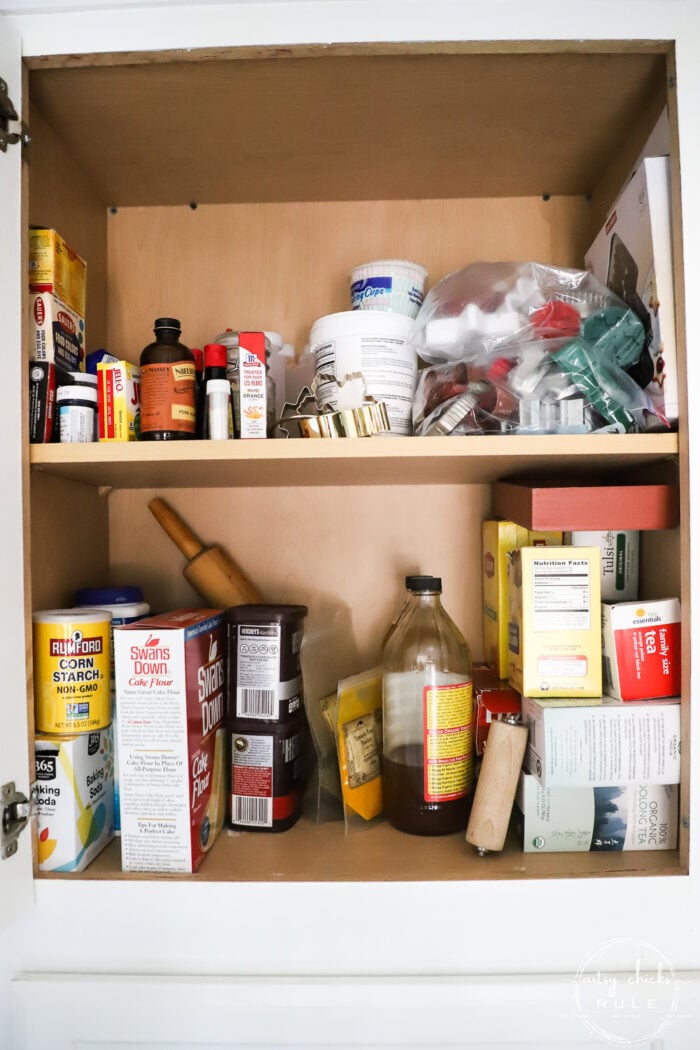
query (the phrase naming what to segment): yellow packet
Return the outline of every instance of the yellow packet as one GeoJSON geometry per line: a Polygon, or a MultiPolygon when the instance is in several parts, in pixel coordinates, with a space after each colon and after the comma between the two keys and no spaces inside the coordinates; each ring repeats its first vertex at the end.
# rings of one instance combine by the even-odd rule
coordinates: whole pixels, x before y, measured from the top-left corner
{"type": "Polygon", "coordinates": [[[336,716],[336,737],[343,799],[346,810],[351,810],[367,822],[382,813],[382,677],[379,669],[374,669],[338,682],[336,716]]]}

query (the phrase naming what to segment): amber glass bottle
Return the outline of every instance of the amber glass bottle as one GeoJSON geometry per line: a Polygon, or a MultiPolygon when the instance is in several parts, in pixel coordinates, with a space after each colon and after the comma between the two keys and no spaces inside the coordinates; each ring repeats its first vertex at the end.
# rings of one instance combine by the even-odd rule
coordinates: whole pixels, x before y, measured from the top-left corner
{"type": "Polygon", "coordinates": [[[174,318],[160,318],[155,321],[154,330],[155,340],[143,349],[140,359],[140,440],[173,440],[195,438],[195,359],[190,350],[179,341],[181,330],[180,321],[174,318]]]}
{"type": "Polygon", "coordinates": [[[383,694],[383,787],[384,811],[392,825],[402,831],[423,835],[440,835],[466,829],[473,790],[472,663],[468,645],[441,604],[441,581],[437,577],[407,577],[408,602],[385,643],[382,658],[383,694]]]}

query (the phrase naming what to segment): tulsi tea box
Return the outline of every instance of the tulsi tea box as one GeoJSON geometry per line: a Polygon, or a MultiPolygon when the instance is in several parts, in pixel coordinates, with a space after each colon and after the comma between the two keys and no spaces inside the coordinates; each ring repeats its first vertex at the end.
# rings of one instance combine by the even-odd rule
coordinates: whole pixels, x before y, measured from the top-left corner
{"type": "Polygon", "coordinates": [[[196,870],[222,828],[225,810],[225,731],[223,727],[225,687],[225,631],[223,614],[216,610],[183,609],[115,628],[114,635],[121,826],[122,869],[126,871],[191,872],[196,870]]]}
{"type": "Polygon", "coordinates": [[[645,602],[602,603],[602,629],[604,682],[607,692],[623,701],[646,700],[680,695],[681,689],[681,612],[678,598],[645,602]]]}
{"type": "Polygon", "coordinates": [[[669,850],[677,847],[679,785],[659,785],[633,784],[618,786],[545,788],[531,775],[522,773],[515,802],[521,817],[515,821],[522,827],[524,852],[576,852],[669,850]]]}
{"type": "Polygon", "coordinates": [[[599,546],[601,558],[601,597],[603,601],[625,601],[638,599],[639,573],[640,535],[639,530],[615,530],[609,529],[601,531],[574,531],[566,534],[565,542],[573,546],[599,546]]]}
{"type": "Polygon", "coordinates": [[[487,664],[495,670],[499,678],[506,679],[508,675],[508,618],[507,561],[509,552],[520,547],[529,546],[562,545],[562,532],[535,532],[508,520],[487,520],[482,523],[482,565],[484,658],[487,664]]]}
{"type": "Polygon", "coordinates": [[[522,697],[522,720],[528,729],[528,742],[524,764],[525,771],[534,775],[544,787],[571,787],[621,785],[636,783],[668,785],[680,783],[680,705],[677,699],[626,703],[604,695],[596,700],[547,699],[522,697]]]}
{"type": "Polygon", "coordinates": [[[600,697],[602,690],[600,573],[600,553],[597,547],[525,547],[510,553],[508,571],[508,622],[509,684],[523,696],[600,697]]]}

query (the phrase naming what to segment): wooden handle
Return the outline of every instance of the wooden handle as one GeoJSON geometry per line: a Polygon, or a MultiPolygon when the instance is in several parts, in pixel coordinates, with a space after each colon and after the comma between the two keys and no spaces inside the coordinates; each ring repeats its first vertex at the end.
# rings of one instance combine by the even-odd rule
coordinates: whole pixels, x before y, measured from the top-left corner
{"type": "Polygon", "coordinates": [[[187,580],[211,607],[224,609],[241,604],[257,604],[265,601],[260,593],[238,566],[217,544],[206,549],[185,567],[184,575],[187,580]]]}
{"type": "Polygon", "coordinates": [[[504,845],[523,761],[528,732],[526,727],[499,721],[491,723],[466,835],[466,841],[477,847],[479,852],[500,851],[504,845]]]}
{"type": "Polygon", "coordinates": [[[186,558],[190,561],[204,550],[204,546],[198,538],[171,507],[160,498],[155,498],[147,504],[153,515],[167,534],[186,558]]]}

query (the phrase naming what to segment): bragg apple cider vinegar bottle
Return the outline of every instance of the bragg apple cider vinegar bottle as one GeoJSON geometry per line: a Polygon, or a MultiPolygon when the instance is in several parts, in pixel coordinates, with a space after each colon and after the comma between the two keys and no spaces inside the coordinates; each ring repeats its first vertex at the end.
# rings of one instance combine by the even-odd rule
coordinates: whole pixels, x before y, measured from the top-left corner
{"type": "Polygon", "coordinates": [[[472,662],[469,646],[441,604],[442,580],[434,577],[406,577],[408,604],[386,640],[382,657],[383,699],[383,778],[384,811],[392,825],[401,831],[422,835],[440,835],[466,829],[473,790],[472,662]]]}

